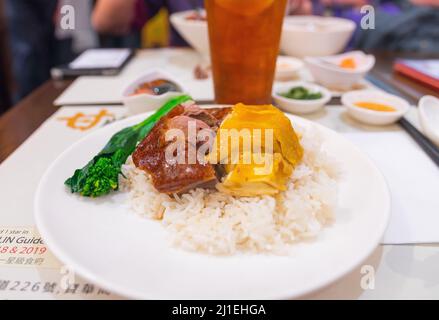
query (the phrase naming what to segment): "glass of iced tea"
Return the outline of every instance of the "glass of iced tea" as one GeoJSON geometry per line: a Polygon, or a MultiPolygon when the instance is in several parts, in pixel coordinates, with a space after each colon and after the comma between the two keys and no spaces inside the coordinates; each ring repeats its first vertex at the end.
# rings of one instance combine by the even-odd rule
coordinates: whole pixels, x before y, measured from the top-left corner
{"type": "Polygon", "coordinates": [[[233,104],[239,102],[247,104],[266,104],[271,103],[271,93],[279,48],[279,44],[283,20],[286,8],[286,0],[205,0],[205,5],[207,12],[212,67],[214,82],[216,102],[222,104],[233,104]]]}

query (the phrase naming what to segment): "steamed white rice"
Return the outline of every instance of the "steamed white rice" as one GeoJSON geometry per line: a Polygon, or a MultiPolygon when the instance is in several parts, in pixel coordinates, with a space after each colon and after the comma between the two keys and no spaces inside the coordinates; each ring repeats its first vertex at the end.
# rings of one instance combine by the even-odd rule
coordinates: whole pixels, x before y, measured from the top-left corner
{"type": "Polygon", "coordinates": [[[303,239],[315,237],[323,227],[334,221],[334,210],[337,203],[337,164],[321,150],[321,140],[316,134],[315,130],[302,131],[296,129],[301,136],[301,143],[304,148],[304,158],[301,164],[297,166],[288,184],[288,190],[276,196],[244,197],[235,197],[213,190],[196,189],[187,194],[170,196],[162,194],[155,190],[148,175],[134,166],[130,157],[123,168],[123,172],[127,179],[121,178],[121,184],[129,193],[130,205],[134,211],[144,217],[160,220],[168,230],[172,244],[181,249],[212,254],[230,255],[237,252],[268,253],[285,253],[290,245],[303,239]]]}

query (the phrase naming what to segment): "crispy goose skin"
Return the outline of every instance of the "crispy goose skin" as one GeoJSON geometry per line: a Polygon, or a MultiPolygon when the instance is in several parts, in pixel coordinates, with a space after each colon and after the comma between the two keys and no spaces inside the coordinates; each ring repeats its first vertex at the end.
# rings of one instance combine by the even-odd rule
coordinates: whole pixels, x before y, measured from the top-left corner
{"type": "MultiPolygon", "coordinates": [[[[193,106],[189,107],[178,106],[158,122],[148,135],[138,146],[132,156],[135,166],[140,169],[145,171],[151,175],[154,187],[160,192],[169,194],[176,193],[183,193],[191,189],[198,187],[214,187],[218,181],[215,169],[210,163],[202,164],[197,161],[195,164],[180,164],[167,162],[165,156],[166,149],[169,144],[165,139],[165,135],[168,129],[181,127],[182,131],[187,133],[187,121],[194,118],[197,122],[197,129],[211,128],[216,130],[221,122],[230,111],[228,108],[214,109],[200,109],[193,106]]],[[[186,155],[187,153],[187,141],[186,143],[186,155]]]]}

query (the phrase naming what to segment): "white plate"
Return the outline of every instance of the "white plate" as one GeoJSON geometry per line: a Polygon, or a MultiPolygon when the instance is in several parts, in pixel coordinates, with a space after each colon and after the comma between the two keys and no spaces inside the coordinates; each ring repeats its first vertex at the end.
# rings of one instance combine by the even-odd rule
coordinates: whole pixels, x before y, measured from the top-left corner
{"type": "Polygon", "coordinates": [[[63,262],[71,267],[81,276],[112,292],[133,298],[160,299],[262,299],[299,297],[327,285],[351,271],[372,253],[381,240],[389,220],[390,200],[387,186],[380,172],[355,146],[333,131],[298,117],[290,116],[294,124],[319,130],[323,136],[325,149],[339,160],[343,173],[339,186],[339,206],[336,213],[336,222],[322,231],[316,239],[294,245],[291,256],[259,255],[247,255],[241,254],[229,257],[209,256],[172,249],[166,239],[166,231],[160,223],[139,217],[132,213],[124,201],[127,195],[116,193],[108,197],[96,200],[80,198],[71,194],[63,185],[64,179],[71,175],[74,169],[82,166],[103,147],[112,134],[125,127],[140,122],[147,115],[140,115],[117,122],[91,134],[69,148],[53,163],[42,178],[35,197],[35,217],[38,228],[50,250],[63,262]]]}

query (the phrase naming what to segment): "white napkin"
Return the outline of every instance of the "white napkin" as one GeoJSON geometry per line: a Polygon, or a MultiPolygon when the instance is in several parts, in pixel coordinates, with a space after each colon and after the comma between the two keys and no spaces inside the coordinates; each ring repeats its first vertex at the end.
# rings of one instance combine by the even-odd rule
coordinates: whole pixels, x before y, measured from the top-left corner
{"type": "Polygon", "coordinates": [[[346,133],[345,136],[364,151],[372,159],[383,174],[388,182],[392,197],[392,213],[390,223],[383,239],[383,244],[407,244],[430,243],[439,243],[439,169],[410,136],[403,131],[367,133],[346,133]]]}

